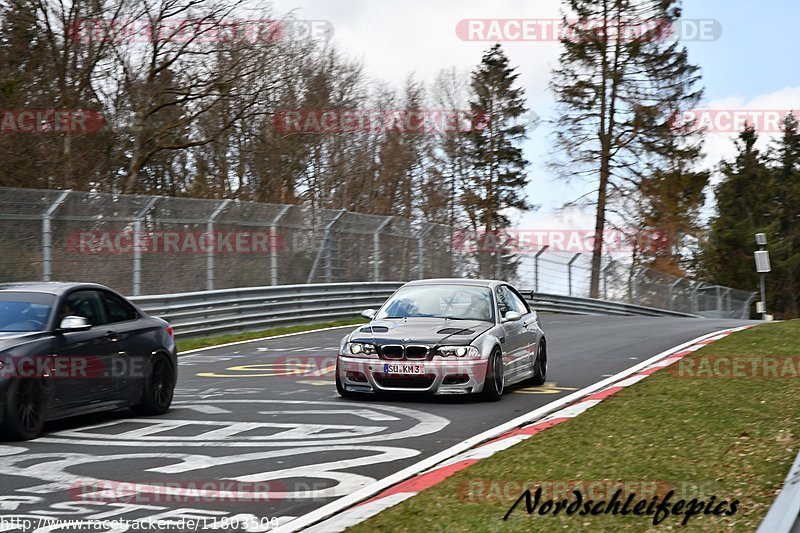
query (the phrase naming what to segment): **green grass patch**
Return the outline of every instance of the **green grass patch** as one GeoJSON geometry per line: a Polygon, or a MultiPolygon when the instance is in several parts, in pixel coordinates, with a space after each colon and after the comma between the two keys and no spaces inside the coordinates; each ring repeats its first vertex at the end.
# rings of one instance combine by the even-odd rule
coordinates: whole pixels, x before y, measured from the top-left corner
{"type": "Polygon", "coordinates": [[[229,343],[256,339],[323,328],[341,326],[362,324],[367,322],[364,319],[358,318],[311,324],[307,324],[279,327],[260,331],[229,334],[219,336],[195,339],[177,340],[178,353],[195,349],[215,346],[229,343]]]}
{"type": "MultiPolygon", "coordinates": [[[[684,531],[754,531],[773,502],[800,447],[800,379],[788,377],[710,378],[685,378],[663,370],[613,396],[582,414],[459,472],[438,485],[352,528],[354,532],[395,531],[457,532],[506,531],[636,531],[680,529],[684,531]],[[652,482],[676,489],[676,499],[739,500],[738,511],[731,516],[695,515],[682,527],[683,516],[670,516],[654,527],[653,516],[576,515],[527,514],[523,501],[505,522],[503,517],[523,490],[519,488],[503,495],[502,487],[553,487],[553,482],[577,480],[588,482],[607,480],[641,488],[652,482]]],[[[800,355],[800,320],[762,325],[715,342],[687,357],[800,355]]]]}

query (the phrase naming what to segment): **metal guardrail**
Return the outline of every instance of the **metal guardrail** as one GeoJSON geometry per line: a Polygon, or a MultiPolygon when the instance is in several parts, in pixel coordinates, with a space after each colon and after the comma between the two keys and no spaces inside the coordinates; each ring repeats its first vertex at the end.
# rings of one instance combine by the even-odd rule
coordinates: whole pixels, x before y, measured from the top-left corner
{"type": "MultiPolygon", "coordinates": [[[[133,301],[149,314],[160,317],[170,322],[176,334],[183,338],[207,336],[265,329],[281,325],[318,322],[357,317],[362,309],[379,307],[403,282],[364,282],[274,286],[245,288],[133,297],[133,301]]],[[[688,314],[616,302],[538,293],[530,303],[539,311],[589,315],[632,315],[697,317],[688,314]]]]}
{"type": "Polygon", "coordinates": [[[758,528],[757,533],[800,533],[800,452],[794,462],[784,483],[782,490],[758,528]]]}

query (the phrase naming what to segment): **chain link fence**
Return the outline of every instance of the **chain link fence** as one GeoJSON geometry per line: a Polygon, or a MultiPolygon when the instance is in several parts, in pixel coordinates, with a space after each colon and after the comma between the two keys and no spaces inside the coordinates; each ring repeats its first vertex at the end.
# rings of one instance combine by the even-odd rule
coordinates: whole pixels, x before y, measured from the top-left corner
{"type": "MultiPolygon", "coordinates": [[[[0,188],[0,252],[0,281],[60,280],[89,281],[104,284],[132,296],[259,286],[331,282],[393,281],[423,278],[474,276],[486,258],[458,245],[458,230],[447,226],[389,217],[293,205],[276,205],[251,202],[28,189],[0,188]]],[[[646,269],[631,269],[624,260],[603,259],[601,294],[604,299],[717,317],[749,318],[756,294],[707,284],[646,269]]],[[[533,254],[490,254],[495,276],[543,293],[589,297],[590,254],[539,253],[533,254]]]]}

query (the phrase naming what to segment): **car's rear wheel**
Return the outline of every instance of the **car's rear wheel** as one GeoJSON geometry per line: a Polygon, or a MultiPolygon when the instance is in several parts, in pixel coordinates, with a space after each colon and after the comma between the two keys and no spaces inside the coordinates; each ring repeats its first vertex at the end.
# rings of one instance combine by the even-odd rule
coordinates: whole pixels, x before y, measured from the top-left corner
{"type": "Polygon", "coordinates": [[[501,350],[495,350],[487,362],[487,370],[483,388],[481,395],[483,400],[488,401],[500,401],[504,390],[504,370],[501,350]]]}
{"type": "Polygon", "coordinates": [[[169,409],[174,395],[175,379],[175,371],[172,364],[166,356],[159,354],[153,358],[150,368],[149,374],[145,381],[143,394],[141,403],[131,407],[136,414],[145,415],[160,415],[166,413],[169,409]]]}
{"type": "Polygon", "coordinates": [[[2,428],[2,438],[12,440],[30,440],[41,434],[46,418],[46,387],[40,379],[19,379],[11,383],[8,389],[2,428]]]}
{"type": "Polygon", "coordinates": [[[547,373],[547,357],[546,344],[543,339],[540,342],[538,347],[536,360],[532,364],[533,368],[532,377],[530,383],[537,386],[545,384],[547,373]]]}

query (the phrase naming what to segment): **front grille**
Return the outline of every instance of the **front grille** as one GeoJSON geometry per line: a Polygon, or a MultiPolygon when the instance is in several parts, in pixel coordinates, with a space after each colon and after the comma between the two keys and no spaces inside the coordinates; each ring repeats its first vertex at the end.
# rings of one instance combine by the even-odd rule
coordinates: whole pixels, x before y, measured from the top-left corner
{"type": "Polygon", "coordinates": [[[375,372],[373,376],[378,384],[383,387],[390,388],[417,389],[427,389],[432,385],[435,379],[435,374],[399,376],[392,376],[385,374],[375,372]]]}
{"type": "Polygon", "coordinates": [[[404,355],[404,347],[401,345],[385,345],[380,348],[385,358],[390,359],[403,359],[404,355]]]}
{"type": "Polygon", "coordinates": [[[426,358],[430,349],[426,346],[411,345],[406,346],[405,353],[406,359],[411,359],[422,360],[426,358]]]}
{"type": "Polygon", "coordinates": [[[392,360],[423,360],[427,359],[430,353],[430,347],[425,345],[384,345],[380,347],[380,353],[385,359],[392,360]]]}

